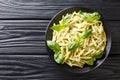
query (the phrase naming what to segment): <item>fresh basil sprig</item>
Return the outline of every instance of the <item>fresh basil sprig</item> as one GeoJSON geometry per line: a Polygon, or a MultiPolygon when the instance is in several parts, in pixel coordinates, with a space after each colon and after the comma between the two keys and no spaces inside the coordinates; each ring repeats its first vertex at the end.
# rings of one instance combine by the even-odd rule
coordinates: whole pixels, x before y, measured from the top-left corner
{"type": "Polygon", "coordinates": [[[59,44],[53,41],[48,40],[47,43],[48,47],[55,52],[54,55],[54,59],[58,64],[62,64],[63,59],[64,57],[62,53],[61,52],[59,44]]]}
{"type": "Polygon", "coordinates": [[[83,43],[84,39],[85,39],[90,36],[91,32],[92,34],[92,29],[89,29],[85,30],[82,34],[82,35],[77,34],[77,39],[74,41],[68,44],[68,51],[71,51],[76,49],[83,43]]]}
{"type": "Polygon", "coordinates": [[[81,18],[86,21],[90,23],[96,21],[97,21],[101,18],[100,14],[97,12],[90,13],[84,12],[80,10],[79,13],[81,18]]]}
{"type": "Polygon", "coordinates": [[[96,59],[98,59],[102,57],[103,55],[103,51],[102,50],[98,50],[95,54],[92,59],[88,60],[86,63],[89,65],[93,65],[96,59]]]}
{"type": "Polygon", "coordinates": [[[62,18],[60,23],[58,24],[53,25],[51,28],[52,30],[59,31],[65,28],[69,23],[71,18],[71,14],[65,14],[67,15],[62,18]]]}

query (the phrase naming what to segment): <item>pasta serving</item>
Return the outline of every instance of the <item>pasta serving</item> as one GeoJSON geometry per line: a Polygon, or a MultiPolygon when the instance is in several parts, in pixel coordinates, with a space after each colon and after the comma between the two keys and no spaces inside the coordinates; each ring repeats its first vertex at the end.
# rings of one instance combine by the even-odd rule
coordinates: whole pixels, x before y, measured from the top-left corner
{"type": "Polygon", "coordinates": [[[70,14],[66,14],[65,16],[62,16],[62,18],[59,22],[59,24],[52,24],[54,25],[50,28],[53,30],[53,35],[52,40],[48,40],[47,43],[48,47],[52,50],[53,50],[54,54],[54,58],[57,63],[62,64],[66,64],[70,66],[70,67],[74,66],[78,67],[83,68],[85,64],[89,65],[93,65],[96,60],[97,59],[101,58],[104,52],[104,51],[106,44],[106,35],[103,26],[102,22],[98,19],[100,19],[100,17],[99,13],[95,12],[91,13],[84,12],[80,10],[79,12],[74,12],[70,14]]]}

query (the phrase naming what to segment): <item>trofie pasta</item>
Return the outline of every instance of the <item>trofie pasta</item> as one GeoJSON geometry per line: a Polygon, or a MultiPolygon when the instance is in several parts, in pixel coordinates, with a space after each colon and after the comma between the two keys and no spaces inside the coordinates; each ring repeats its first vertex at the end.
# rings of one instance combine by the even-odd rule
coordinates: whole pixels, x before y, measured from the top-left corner
{"type": "Polygon", "coordinates": [[[50,28],[53,30],[53,35],[52,40],[48,40],[47,43],[48,47],[52,50],[53,50],[54,58],[57,63],[62,64],[66,64],[70,66],[71,67],[75,66],[78,67],[83,68],[85,64],[89,65],[93,65],[96,60],[97,59],[101,58],[104,52],[104,51],[106,44],[106,35],[103,26],[102,22],[98,19],[100,19],[100,17],[99,13],[95,12],[94,13],[90,13],[84,12],[80,10],[79,12],[74,12],[70,14],[66,14],[65,16],[62,16],[62,18],[59,22],[59,24],[52,24],[54,25],[50,28]]]}

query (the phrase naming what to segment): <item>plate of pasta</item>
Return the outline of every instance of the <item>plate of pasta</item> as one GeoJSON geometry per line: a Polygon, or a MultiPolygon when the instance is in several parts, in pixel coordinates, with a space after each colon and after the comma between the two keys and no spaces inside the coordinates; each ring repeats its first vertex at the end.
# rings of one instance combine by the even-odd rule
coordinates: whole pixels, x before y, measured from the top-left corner
{"type": "Polygon", "coordinates": [[[110,30],[108,24],[106,24],[101,14],[98,12],[88,8],[78,7],[71,7],[73,8],[68,8],[61,11],[54,16],[48,25],[46,33],[46,45],[48,52],[49,55],[52,60],[61,67],[68,71],[76,73],[85,73],[91,71],[95,69],[102,64],[107,57],[109,53],[111,45],[111,35],[110,30]]]}

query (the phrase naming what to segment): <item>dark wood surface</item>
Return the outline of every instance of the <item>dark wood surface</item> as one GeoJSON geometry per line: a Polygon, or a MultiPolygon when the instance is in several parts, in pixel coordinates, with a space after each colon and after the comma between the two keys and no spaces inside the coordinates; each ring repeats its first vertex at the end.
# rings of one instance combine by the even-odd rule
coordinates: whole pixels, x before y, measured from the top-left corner
{"type": "Polygon", "coordinates": [[[120,0],[0,0],[0,80],[120,80],[120,0]],[[93,71],[87,74],[83,75],[77,74],[73,74],[60,69],[57,65],[50,60],[47,52],[45,48],[45,34],[46,28],[49,22],[54,15],[61,10],[65,8],[71,7],[73,6],[88,7],[93,9],[101,13],[109,25],[111,29],[112,35],[112,46],[109,57],[107,59],[100,67],[93,71]]]}

